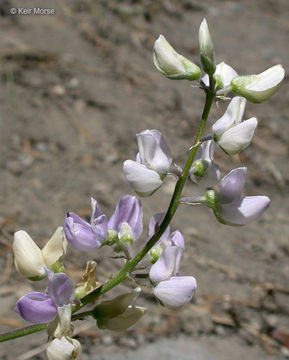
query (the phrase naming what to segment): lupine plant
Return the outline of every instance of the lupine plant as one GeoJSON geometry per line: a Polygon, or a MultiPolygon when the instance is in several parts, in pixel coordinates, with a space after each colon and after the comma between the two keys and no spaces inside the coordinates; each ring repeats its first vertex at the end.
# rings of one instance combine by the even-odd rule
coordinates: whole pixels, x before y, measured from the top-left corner
{"type": "Polygon", "coordinates": [[[35,324],[0,335],[0,341],[10,340],[42,330],[47,330],[50,342],[47,347],[47,356],[49,360],[79,359],[81,355],[81,346],[78,340],[73,339],[73,321],[91,316],[95,319],[98,328],[122,331],[134,325],[145,313],[146,309],[135,304],[141,291],[138,281],[139,275],[146,279],[160,305],[175,310],[190,302],[197,288],[196,280],[192,275],[183,276],[179,270],[185,246],[184,237],[179,230],[171,232],[170,224],[179,206],[194,205],[198,204],[209,207],[218,221],[223,225],[236,226],[246,225],[257,219],[266,210],[270,203],[268,196],[242,196],[247,170],[245,166],[232,170],[222,177],[220,168],[214,161],[214,153],[217,149],[227,155],[238,154],[251,144],[258,121],[255,117],[243,121],[246,102],[260,103],[269,99],[280,87],[284,78],[284,68],[280,65],[276,65],[257,75],[239,76],[233,68],[223,62],[216,65],[214,47],[205,18],[199,29],[200,64],[204,73],[201,78],[201,69],[188,59],[176,52],[162,34],[154,43],[153,60],[157,70],[169,79],[194,81],[205,94],[205,102],[199,125],[184,166],[173,166],[173,156],[162,133],[155,129],[143,130],[137,136],[138,152],[134,160],[126,160],[123,165],[124,175],[138,197],[151,197],[162,185],[167,176],[173,176],[176,182],[167,212],[152,215],[148,228],[143,230],[143,214],[141,201],[136,196],[126,195],[120,198],[111,217],[103,214],[97,200],[91,198],[91,217],[89,222],[73,212],[68,212],[64,220],[64,226],[58,228],[52,237],[41,250],[26,232],[22,230],[15,232],[13,247],[16,270],[28,280],[44,282],[44,292],[33,291],[22,296],[16,303],[15,311],[25,320],[35,324]],[[104,246],[110,247],[116,258],[123,258],[125,263],[119,272],[104,283],[97,282],[96,263],[88,260],[82,280],[75,285],[65,272],[64,262],[68,244],[89,255],[104,246]],[[230,100],[224,115],[211,124],[208,133],[204,132],[211,107],[215,102],[230,100]],[[102,300],[104,295],[129,277],[135,281],[135,289],[110,300],[102,300]],[[195,190],[190,197],[183,197],[183,189],[186,181],[192,181],[195,190]],[[137,240],[144,245],[136,254],[135,244],[137,240]],[[83,311],[84,306],[90,306],[83,311]]]}

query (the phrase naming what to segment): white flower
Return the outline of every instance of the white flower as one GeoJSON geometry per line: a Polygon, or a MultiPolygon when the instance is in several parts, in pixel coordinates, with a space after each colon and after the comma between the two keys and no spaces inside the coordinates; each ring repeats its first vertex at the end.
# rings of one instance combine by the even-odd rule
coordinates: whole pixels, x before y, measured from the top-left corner
{"type": "Polygon", "coordinates": [[[135,161],[128,160],[123,163],[123,170],[127,180],[134,190],[139,196],[148,196],[154,193],[161,185],[169,170],[172,160],[171,153],[161,133],[157,130],[146,130],[136,135],[137,139],[139,150],[135,161]]]}
{"type": "Polygon", "coordinates": [[[199,67],[181,55],[176,52],[173,48],[168,42],[163,35],[160,35],[158,39],[156,40],[154,45],[153,60],[154,64],[159,71],[166,76],[171,79],[179,80],[180,79],[197,80],[200,76],[200,71],[199,67]]]}
{"type": "Polygon", "coordinates": [[[32,280],[38,280],[46,276],[46,273],[44,267],[51,269],[53,265],[62,259],[66,252],[67,246],[67,242],[64,236],[62,227],[58,227],[55,233],[41,251],[40,249],[28,234],[28,233],[22,230],[18,231],[14,234],[13,250],[14,254],[14,261],[17,271],[23,275],[23,276],[32,280]]]}
{"type": "Polygon", "coordinates": [[[80,359],[81,353],[81,344],[75,339],[68,337],[61,337],[63,338],[57,339],[57,338],[52,341],[48,347],[46,352],[49,360],[73,360],[80,359]]]}
{"type": "MultiPolygon", "coordinates": [[[[214,74],[214,77],[216,81],[216,88],[217,90],[222,92],[222,95],[226,95],[230,90],[230,86],[231,82],[234,78],[238,76],[237,72],[230,66],[225,63],[226,62],[221,62],[216,66],[216,70],[214,74]]],[[[209,77],[206,73],[205,76],[201,79],[203,83],[207,86],[209,86],[209,77]]]]}
{"type": "Polygon", "coordinates": [[[285,75],[285,71],[282,65],[276,65],[257,75],[252,75],[235,77],[231,82],[231,87],[233,92],[244,97],[248,100],[254,103],[260,103],[268,99],[275,94],[282,84],[285,75]]]}
{"type": "Polygon", "coordinates": [[[228,154],[232,155],[238,153],[243,150],[251,143],[255,130],[257,126],[257,119],[253,117],[249,119],[242,122],[242,118],[244,113],[246,101],[243,97],[234,97],[231,101],[224,115],[214,124],[212,128],[213,132],[213,138],[216,143],[228,154]]]}

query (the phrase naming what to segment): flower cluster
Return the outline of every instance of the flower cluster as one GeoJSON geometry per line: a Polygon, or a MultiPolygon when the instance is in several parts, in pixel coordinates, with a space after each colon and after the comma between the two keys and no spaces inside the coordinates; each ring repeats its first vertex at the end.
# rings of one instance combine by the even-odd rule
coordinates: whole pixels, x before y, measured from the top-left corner
{"type": "Polygon", "coordinates": [[[135,160],[126,160],[123,164],[124,175],[135,193],[141,197],[150,197],[161,187],[167,176],[173,175],[176,185],[167,212],[153,215],[144,236],[144,241],[139,240],[143,233],[143,213],[141,201],[136,196],[126,195],[120,198],[110,219],[103,213],[97,201],[91,197],[91,219],[82,218],[74,212],[68,212],[64,220],[64,227],[59,227],[51,238],[41,250],[26,232],[21,230],[15,233],[13,247],[16,270],[25,277],[34,281],[46,279],[47,285],[45,292],[33,291],[23,296],[17,301],[15,310],[24,320],[37,324],[47,323],[47,331],[52,340],[47,349],[48,360],[80,359],[81,345],[73,336],[72,320],[86,316],[93,316],[99,329],[122,331],[134,325],[146,312],[146,308],[135,305],[141,290],[138,279],[148,279],[154,294],[161,305],[174,309],[178,309],[191,301],[197,287],[195,278],[191,276],[180,276],[179,270],[185,247],[184,237],[179,230],[171,232],[171,220],[180,204],[201,204],[210,208],[218,221],[222,224],[233,226],[247,225],[258,218],[269,207],[270,201],[267,196],[243,196],[247,169],[243,166],[232,170],[222,178],[220,168],[213,158],[217,149],[228,155],[238,154],[251,144],[257,125],[257,119],[253,117],[247,120],[243,120],[247,100],[254,103],[260,103],[270,98],[280,87],[284,78],[284,68],[279,64],[257,75],[239,76],[233,68],[223,62],[216,65],[214,47],[206,20],[202,21],[199,32],[200,61],[204,74],[201,79],[201,69],[184,56],[176,52],[162,35],[155,41],[153,56],[155,67],[170,80],[200,81],[198,86],[206,93],[205,110],[195,139],[190,150],[190,154],[183,169],[174,163],[170,149],[161,132],[155,129],[148,129],[137,134],[138,151],[135,160]],[[125,263],[120,272],[103,284],[97,281],[97,270],[95,261],[88,261],[82,279],[75,285],[66,274],[63,262],[68,244],[78,250],[91,253],[105,246],[110,246],[115,259],[122,259],[125,263]],[[231,100],[224,114],[211,125],[206,136],[203,132],[210,108],[215,100],[226,100],[229,94],[236,95],[231,100]],[[129,277],[136,282],[133,290],[109,300],[102,299],[103,295],[129,277]],[[188,178],[195,187],[191,197],[183,197],[182,191],[188,178]],[[92,310],[82,313],[76,313],[87,304],[93,304],[92,310]],[[135,241],[144,246],[136,253],[135,241]]]}

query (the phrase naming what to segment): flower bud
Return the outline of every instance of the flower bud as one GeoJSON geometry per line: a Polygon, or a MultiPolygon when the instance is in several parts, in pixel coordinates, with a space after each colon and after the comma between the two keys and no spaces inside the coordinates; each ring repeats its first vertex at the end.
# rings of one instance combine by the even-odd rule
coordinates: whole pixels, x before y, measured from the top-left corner
{"type": "Polygon", "coordinates": [[[173,48],[168,42],[162,34],[156,41],[154,45],[153,60],[155,66],[162,74],[171,79],[178,80],[184,79],[191,80],[195,80],[199,79],[200,75],[200,71],[199,67],[190,61],[186,58],[176,52],[173,48]]]}
{"type": "Polygon", "coordinates": [[[276,65],[257,75],[239,76],[234,78],[231,82],[231,88],[234,93],[242,96],[254,103],[260,103],[265,101],[275,94],[282,84],[285,74],[284,68],[280,65],[276,65]]]}
{"type": "Polygon", "coordinates": [[[81,345],[78,340],[70,338],[71,337],[63,337],[60,339],[54,339],[48,347],[47,350],[47,356],[49,360],[73,360],[80,359],[81,351],[81,345]]]}
{"type": "Polygon", "coordinates": [[[22,274],[25,277],[31,280],[39,280],[45,277],[46,274],[44,269],[45,265],[42,255],[41,251],[35,243],[28,234],[26,231],[20,230],[15,233],[14,236],[13,249],[15,266],[18,272],[22,274]]]}
{"type": "Polygon", "coordinates": [[[208,26],[206,19],[203,19],[199,29],[199,44],[201,59],[202,66],[204,70],[209,76],[213,75],[216,69],[214,50],[213,44],[211,38],[208,26]]]}
{"type": "Polygon", "coordinates": [[[135,306],[129,306],[124,313],[120,314],[120,315],[113,318],[102,318],[97,320],[97,324],[99,328],[104,329],[106,329],[114,331],[123,331],[134,325],[139,319],[143,316],[147,309],[143,307],[135,306]]]}

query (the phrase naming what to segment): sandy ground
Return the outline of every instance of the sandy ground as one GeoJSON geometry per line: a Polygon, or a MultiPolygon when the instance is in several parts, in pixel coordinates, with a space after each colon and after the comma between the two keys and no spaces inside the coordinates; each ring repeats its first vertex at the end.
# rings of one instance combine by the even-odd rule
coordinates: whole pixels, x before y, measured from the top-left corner
{"type": "MultiPolygon", "coordinates": [[[[239,74],[258,73],[277,63],[288,65],[289,0],[197,1],[192,0],[176,1],[94,1],[90,0],[50,1],[49,8],[57,9],[54,16],[10,15],[10,7],[23,7],[23,1],[0,1],[0,66],[1,78],[0,105],[1,109],[0,126],[1,172],[0,201],[0,246],[1,288],[0,327],[2,332],[25,324],[12,310],[17,298],[32,289],[43,289],[42,284],[25,282],[14,270],[11,248],[13,233],[24,228],[41,246],[62,223],[67,210],[89,216],[89,196],[94,196],[99,201],[104,212],[110,215],[120,196],[132,192],[125,180],[121,169],[123,160],[134,158],[137,148],[134,134],[144,129],[157,128],[162,132],[170,145],[176,164],[183,165],[200,117],[204,95],[185,81],[175,82],[162,77],[152,65],[152,49],[155,39],[161,33],[184,55],[198,63],[197,44],[197,31],[203,16],[207,18],[215,45],[217,61],[225,61],[233,66],[239,74]]],[[[289,355],[289,299],[288,186],[289,182],[288,161],[289,126],[288,117],[288,76],[281,91],[263,105],[247,105],[246,118],[257,116],[259,124],[252,146],[232,159],[218,150],[216,156],[224,174],[233,168],[245,165],[249,168],[245,192],[250,195],[265,194],[271,198],[271,206],[262,218],[250,226],[239,228],[225,227],[218,223],[207,209],[182,207],[173,221],[172,228],[181,230],[185,234],[186,248],[181,273],[194,275],[198,282],[198,291],[192,303],[179,312],[170,312],[156,304],[149,287],[144,287],[144,296],[138,301],[149,308],[147,315],[130,331],[118,334],[98,330],[92,321],[80,323],[78,334],[87,359],[107,359],[106,354],[125,353],[155,341],[162,348],[164,338],[192,339],[218,360],[235,359],[282,359],[289,355]]],[[[72,250],[64,263],[75,281],[79,280],[86,260],[93,258],[98,262],[99,280],[104,280],[117,271],[121,264],[107,258],[109,251],[102,249],[89,257],[72,250]]],[[[0,345],[0,359],[27,359],[35,347],[32,359],[45,359],[42,348],[36,348],[45,342],[47,336],[43,333],[0,345]]],[[[152,198],[142,200],[146,215],[143,241],[146,237],[148,220],[154,213],[166,210],[175,181],[168,179],[165,184],[152,198]]],[[[227,104],[212,109],[208,126],[222,115],[227,104]]],[[[27,1],[24,7],[49,6],[43,1],[27,1]]],[[[128,282],[118,288],[118,293],[133,284],[128,282]]],[[[193,187],[188,185],[185,195],[192,193],[193,187]]]]}

